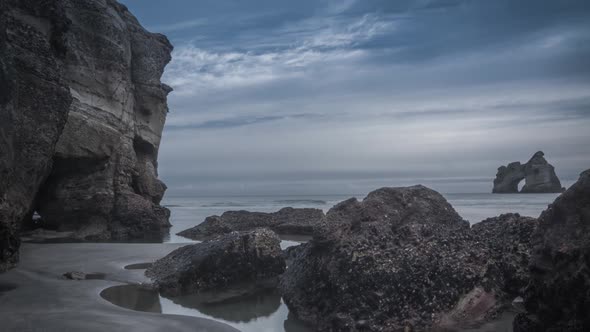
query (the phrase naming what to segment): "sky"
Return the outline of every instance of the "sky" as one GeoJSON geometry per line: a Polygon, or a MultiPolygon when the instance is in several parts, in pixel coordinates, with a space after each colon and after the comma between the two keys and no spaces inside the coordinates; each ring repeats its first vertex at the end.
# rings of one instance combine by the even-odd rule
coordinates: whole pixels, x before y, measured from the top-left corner
{"type": "Polygon", "coordinates": [[[166,34],[175,48],[162,80],[174,88],[168,99],[170,108],[159,154],[159,176],[169,185],[169,193],[224,194],[322,194],[363,192],[366,188],[422,183],[447,192],[490,192],[497,167],[512,161],[525,162],[540,149],[565,183],[575,180],[580,172],[590,167],[590,0],[249,0],[122,0],[149,31],[166,34]]]}

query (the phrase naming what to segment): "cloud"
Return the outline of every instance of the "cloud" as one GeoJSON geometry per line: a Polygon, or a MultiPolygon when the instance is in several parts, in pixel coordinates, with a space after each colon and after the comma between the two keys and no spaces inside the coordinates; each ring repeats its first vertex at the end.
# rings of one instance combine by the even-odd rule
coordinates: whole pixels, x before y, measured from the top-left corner
{"type": "Polygon", "coordinates": [[[238,183],[250,183],[239,188],[258,190],[272,182],[306,191],[316,184],[339,189],[337,181],[359,189],[361,184],[426,179],[436,184],[435,177],[483,179],[494,175],[497,166],[508,161],[528,159],[533,152],[543,149],[561,177],[573,178],[590,164],[590,23],[590,1],[514,0],[481,1],[465,0],[384,0],[360,1],[312,0],[202,1],[178,0],[163,8],[158,0],[142,0],[140,10],[152,3],[158,11],[143,13],[150,27],[167,33],[175,45],[172,62],[167,67],[164,80],[176,89],[169,96],[170,109],[160,153],[160,174],[171,188],[189,183],[196,189],[223,191],[238,183]]]}
{"type": "Polygon", "coordinates": [[[317,19],[307,20],[296,25],[285,27],[280,30],[279,35],[288,35],[293,38],[284,47],[277,49],[264,49],[260,50],[253,46],[251,50],[231,50],[213,51],[199,48],[191,44],[177,46],[173,54],[173,61],[168,67],[164,78],[174,89],[177,96],[200,95],[214,89],[229,89],[241,86],[250,86],[279,79],[286,79],[304,75],[316,66],[337,62],[353,62],[365,56],[363,50],[353,48],[357,44],[363,42],[391,29],[391,23],[380,21],[376,16],[367,14],[358,19],[342,21],[336,20],[325,22],[317,19]]]}
{"type": "Polygon", "coordinates": [[[149,30],[156,31],[163,33],[173,32],[178,31],[185,30],[191,28],[200,27],[204,26],[209,22],[205,19],[200,18],[179,22],[173,23],[153,26],[149,27],[149,30]]]}

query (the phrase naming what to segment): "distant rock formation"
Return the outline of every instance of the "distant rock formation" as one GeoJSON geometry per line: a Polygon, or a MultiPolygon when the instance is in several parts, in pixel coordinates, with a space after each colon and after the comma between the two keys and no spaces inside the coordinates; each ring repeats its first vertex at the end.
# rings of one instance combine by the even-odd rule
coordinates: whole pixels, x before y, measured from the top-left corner
{"type": "Polygon", "coordinates": [[[206,218],[204,222],[192,228],[182,231],[177,234],[181,236],[196,240],[203,240],[218,235],[228,233],[234,231],[241,231],[252,230],[256,228],[263,227],[269,228],[281,235],[311,235],[316,227],[324,220],[325,216],[322,210],[310,208],[298,208],[286,207],[276,212],[270,213],[242,211],[229,211],[225,212],[220,216],[210,216],[206,218]]]}
{"type": "Polygon", "coordinates": [[[520,295],[529,278],[527,267],[530,255],[530,238],[537,225],[536,219],[509,214],[486,220],[471,228],[439,193],[422,186],[400,188],[382,188],[372,192],[363,200],[350,199],[337,204],[327,213],[325,225],[317,230],[309,243],[287,250],[285,256],[290,263],[279,284],[284,300],[294,315],[311,324],[319,331],[382,331],[427,330],[433,328],[453,329],[464,324],[472,324],[488,320],[515,297],[520,295]]]}
{"type": "Polygon", "coordinates": [[[499,167],[494,182],[493,193],[518,193],[518,185],[524,178],[525,184],[520,193],[561,193],[566,189],[562,187],[553,166],[547,162],[542,151],[538,151],[533,156],[525,165],[518,162],[514,162],[507,165],[499,167]]]}
{"type": "Polygon", "coordinates": [[[234,232],[220,236],[216,239],[182,247],[155,262],[152,266],[147,269],[145,274],[153,280],[156,288],[166,296],[176,296],[197,293],[212,290],[219,290],[241,284],[252,282],[261,282],[272,278],[276,279],[285,269],[285,261],[280,246],[280,239],[275,233],[267,229],[258,229],[250,232],[234,232]]]}
{"type": "Polygon", "coordinates": [[[11,267],[17,261],[19,241],[17,233],[22,224],[29,224],[34,210],[42,216],[43,227],[73,232],[75,238],[94,240],[140,238],[149,233],[158,236],[167,230],[169,211],[159,205],[166,187],[157,177],[157,157],[161,134],[167,112],[166,98],[171,89],[159,81],[164,68],[170,60],[172,47],[164,35],[148,33],[129,12],[126,7],[113,0],[56,0],[50,1],[2,0],[0,7],[0,271],[11,267]]]}
{"type": "Polygon", "coordinates": [[[514,321],[514,332],[572,331],[576,332],[590,331],[590,169],[582,173],[578,181],[559,197],[539,216],[539,226],[533,237],[534,246],[530,266],[531,278],[524,295],[525,303],[528,314],[522,314],[514,321]]]}

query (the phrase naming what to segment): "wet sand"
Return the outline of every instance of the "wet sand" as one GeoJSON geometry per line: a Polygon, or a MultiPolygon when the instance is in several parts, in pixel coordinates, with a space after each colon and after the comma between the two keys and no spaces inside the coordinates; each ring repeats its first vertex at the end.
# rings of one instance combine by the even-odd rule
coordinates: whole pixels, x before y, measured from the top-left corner
{"type": "Polygon", "coordinates": [[[184,244],[134,244],[100,243],[40,244],[23,243],[20,253],[21,259],[17,268],[0,275],[0,318],[2,331],[163,331],[186,331],[233,332],[237,330],[225,324],[211,320],[194,317],[128,310],[111,303],[100,297],[101,291],[112,286],[133,283],[137,284],[149,282],[142,270],[124,269],[127,265],[154,261],[184,244]],[[90,273],[105,273],[105,280],[67,280],[61,274],[71,271],[78,271],[90,273]]]}

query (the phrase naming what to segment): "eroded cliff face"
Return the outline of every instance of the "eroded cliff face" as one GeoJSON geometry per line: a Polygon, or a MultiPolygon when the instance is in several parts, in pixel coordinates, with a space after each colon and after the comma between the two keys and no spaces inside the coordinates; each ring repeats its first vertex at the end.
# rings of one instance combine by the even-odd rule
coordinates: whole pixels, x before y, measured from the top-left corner
{"type": "Polygon", "coordinates": [[[166,187],[157,177],[157,158],[161,135],[167,111],[166,98],[171,89],[159,81],[165,66],[169,61],[172,47],[165,36],[147,32],[129,12],[126,7],[113,0],[1,0],[0,6],[0,271],[10,268],[18,259],[18,232],[23,225],[29,226],[33,211],[40,212],[43,227],[72,232],[74,238],[93,240],[125,239],[161,236],[168,226],[169,211],[159,205],[166,187]]]}
{"type": "Polygon", "coordinates": [[[556,174],[553,166],[547,162],[542,151],[537,151],[527,163],[523,164],[519,162],[513,162],[505,166],[499,167],[494,182],[493,193],[519,193],[518,185],[524,178],[525,184],[520,192],[523,193],[559,193],[565,190],[562,186],[556,174]]]}
{"type": "Polygon", "coordinates": [[[1,0],[0,5],[0,272],[12,267],[17,262],[19,245],[18,232],[20,224],[29,213],[35,195],[51,169],[54,147],[65,124],[71,99],[67,85],[63,77],[66,34],[69,23],[65,16],[62,1],[41,2],[34,0],[1,0]]]}
{"type": "Polygon", "coordinates": [[[74,237],[94,240],[138,238],[158,235],[168,224],[169,212],[158,205],[167,187],[157,178],[157,154],[167,110],[166,97],[171,89],[159,81],[165,66],[170,60],[171,46],[165,36],[147,32],[124,6],[112,0],[67,0],[66,14],[71,23],[68,35],[65,76],[73,98],[67,123],[57,145],[53,170],[37,199],[37,209],[47,227],[75,232],[74,237]]]}

